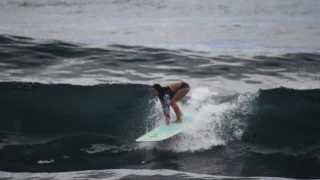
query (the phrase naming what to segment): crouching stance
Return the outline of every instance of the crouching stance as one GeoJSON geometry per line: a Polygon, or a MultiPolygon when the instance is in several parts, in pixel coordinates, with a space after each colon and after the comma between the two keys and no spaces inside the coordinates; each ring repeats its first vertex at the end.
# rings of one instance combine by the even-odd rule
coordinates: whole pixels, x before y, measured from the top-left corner
{"type": "Polygon", "coordinates": [[[177,106],[177,102],[183,98],[189,91],[190,87],[187,83],[183,82],[177,82],[175,83],[169,84],[169,85],[165,87],[161,87],[161,85],[159,84],[155,84],[153,85],[151,90],[153,95],[158,97],[160,99],[165,117],[166,121],[166,125],[170,125],[170,106],[172,106],[177,118],[173,123],[182,123],[182,117],[181,119],[182,114],[178,105],[177,106]]]}

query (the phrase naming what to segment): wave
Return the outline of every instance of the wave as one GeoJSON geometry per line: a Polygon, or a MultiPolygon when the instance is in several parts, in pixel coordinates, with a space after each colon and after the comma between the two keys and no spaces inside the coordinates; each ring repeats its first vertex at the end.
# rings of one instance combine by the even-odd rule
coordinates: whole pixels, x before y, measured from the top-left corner
{"type": "Polygon", "coordinates": [[[77,86],[64,84],[54,85],[47,85],[36,83],[26,83],[9,82],[0,84],[1,94],[1,106],[2,124],[1,131],[28,133],[49,133],[53,134],[62,133],[103,133],[117,135],[121,136],[123,130],[127,127],[133,126],[132,129],[139,128],[142,122],[143,117],[148,105],[148,88],[143,85],[118,84],[110,85],[84,86],[77,86]]]}
{"type": "Polygon", "coordinates": [[[263,176],[306,177],[318,177],[318,172],[315,167],[319,167],[319,127],[318,120],[320,116],[320,89],[298,90],[283,88],[264,90],[253,93],[225,95],[212,91],[205,87],[194,88],[180,104],[183,113],[194,116],[192,124],[183,132],[165,141],[154,143],[135,143],[135,139],[142,135],[148,130],[162,123],[163,116],[161,112],[159,101],[153,99],[149,91],[150,86],[135,84],[104,84],[92,86],[79,86],[67,84],[51,84],[8,82],[1,82],[0,87],[0,110],[1,117],[0,148],[0,170],[7,171],[40,172],[79,171],[89,169],[117,169],[121,168],[158,169],[168,168],[177,170],[184,169],[189,172],[204,172],[208,174],[216,174],[229,175],[228,167],[233,169],[233,175],[252,176],[258,174],[263,176]],[[291,162],[310,167],[308,171],[300,172],[300,175],[289,173],[297,171],[296,166],[290,166],[291,162]],[[279,172],[278,159],[284,160],[279,172]],[[187,166],[185,162],[196,165],[198,170],[194,170],[195,166],[187,166]],[[215,166],[210,170],[206,168],[215,166]]]}
{"type": "Polygon", "coordinates": [[[246,133],[243,138],[248,141],[273,146],[279,146],[296,145],[300,146],[320,143],[319,142],[320,135],[319,131],[320,105],[320,89],[304,90],[298,90],[283,88],[276,88],[278,89],[265,90],[261,90],[254,103],[255,113],[247,121],[248,125],[246,133]]]}
{"type": "MultiPolygon", "coordinates": [[[[90,169],[117,169],[121,168],[136,169],[161,169],[166,168],[199,173],[229,175],[232,168],[232,175],[247,176],[259,175],[263,176],[304,177],[310,178],[319,177],[319,117],[320,92],[319,79],[319,53],[298,53],[275,56],[256,56],[248,58],[241,56],[217,56],[207,53],[180,49],[174,50],[137,46],[112,45],[101,47],[91,47],[87,45],[35,39],[5,35],[0,35],[0,76],[0,170],[7,171],[41,172],[78,171],[90,169]],[[192,124],[183,132],[167,140],[155,143],[136,143],[135,139],[164,121],[159,101],[151,96],[150,85],[156,82],[163,84],[178,80],[185,80],[191,85],[191,92],[179,103],[183,113],[194,117],[192,124]],[[309,170],[301,171],[300,166],[291,166],[298,163],[309,170]]],[[[174,112],[170,112],[174,119],[174,112]]]]}
{"type": "MultiPolygon", "coordinates": [[[[132,141],[148,129],[152,128],[161,123],[162,115],[159,102],[153,99],[149,90],[150,86],[135,84],[108,84],[92,86],[79,86],[63,84],[55,84],[51,85],[35,83],[4,82],[0,84],[1,117],[1,132],[52,134],[71,134],[84,133],[101,134],[119,137],[129,137],[132,141]]],[[[180,138],[179,143],[184,143],[188,145],[180,146],[176,151],[207,149],[213,146],[231,141],[238,140],[273,146],[300,145],[306,144],[311,145],[317,143],[320,136],[318,119],[320,118],[320,89],[306,90],[296,90],[284,88],[279,88],[267,90],[261,90],[256,93],[221,95],[211,91],[207,88],[195,88],[181,104],[182,111],[194,117],[194,122],[180,138]]],[[[173,149],[178,144],[171,144],[173,149]]],[[[175,113],[171,112],[173,118],[175,113]]]]}

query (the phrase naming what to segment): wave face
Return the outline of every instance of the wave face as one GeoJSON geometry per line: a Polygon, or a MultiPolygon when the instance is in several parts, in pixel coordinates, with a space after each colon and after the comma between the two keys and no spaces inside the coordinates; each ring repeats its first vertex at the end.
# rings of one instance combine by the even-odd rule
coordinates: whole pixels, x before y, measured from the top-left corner
{"type": "MultiPolygon", "coordinates": [[[[184,163],[186,156],[192,156],[191,161],[196,164],[200,157],[204,156],[207,160],[214,157],[223,161],[232,161],[237,159],[243,168],[253,168],[249,163],[263,164],[269,173],[292,176],[285,171],[296,170],[289,163],[296,160],[301,165],[309,167],[314,166],[319,168],[319,144],[320,90],[296,90],[284,88],[261,90],[254,94],[217,95],[204,88],[197,88],[181,105],[183,111],[194,115],[195,119],[192,125],[183,133],[171,139],[158,143],[147,143],[135,144],[134,140],[147,130],[162,122],[156,120],[162,118],[159,102],[151,100],[149,89],[147,85],[124,84],[117,84],[86,86],[81,86],[62,84],[47,84],[12,82],[1,82],[0,87],[2,144],[0,169],[8,171],[57,171],[84,170],[88,167],[93,168],[143,168],[147,167],[160,168],[168,168],[167,164],[160,163],[174,157],[180,159],[176,162],[179,169],[188,171],[190,167],[185,167],[184,163]],[[284,160],[283,171],[279,173],[274,170],[278,158],[284,160]],[[84,164],[80,169],[71,165],[76,163],[84,164]],[[265,162],[269,158],[276,158],[273,162],[265,162]],[[22,163],[18,168],[15,163],[22,163]],[[101,164],[102,160],[110,162],[101,164]],[[228,158],[225,153],[229,154],[228,158]]],[[[248,174],[239,169],[235,171],[240,175],[254,175],[254,173],[264,173],[262,169],[257,168],[248,174]]],[[[310,169],[304,176],[313,177],[319,175],[317,170],[310,169]]],[[[212,162],[202,162],[207,165],[199,167],[213,166],[212,162]]],[[[219,172],[224,172],[223,167],[215,169],[219,172]]],[[[215,161],[214,166],[219,166],[219,161],[215,161]]],[[[240,166],[226,163],[231,166],[240,166]]]]}
{"type": "MultiPolygon", "coordinates": [[[[0,82],[1,99],[2,131],[24,133],[40,133],[53,134],[84,133],[103,134],[113,136],[126,136],[145,125],[145,121],[156,114],[161,117],[160,109],[156,107],[159,103],[151,100],[150,87],[145,85],[125,84],[110,84],[90,86],[79,86],[63,84],[48,85],[36,83],[0,82]]],[[[271,146],[276,145],[284,146],[291,145],[308,145],[318,143],[320,132],[317,131],[320,115],[320,90],[296,90],[284,88],[279,88],[267,90],[262,90],[252,95],[245,95],[237,94],[230,96],[219,96],[208,93],[204,99],[199,99],[199,94],[205,94],[206,90],[198,88],[181,107],[190,113],[198,114],[203,118],[207,118],[217,123],[213,118],[223,118],[225,122],[237,118],[236,130],[229,127],[224,127],[224,123],[219,125],[221,138],[225,140],[231,140],[239,138],[234,133],[242,128],[245,133],[241,138],[247,141],[271,146]],[[214,108],[221,108],[215,112],[214,108]]]]}
{"type": "MultiPolygon", "coordinates": [[[[0,110],[0,170],[13,172],[3,174],[7,177],[16,177],[21,174],[15,172],[61,172],[91,170],[96,176],[107,168],[117,172],[121,169],[154,169],[152,178],[167,176],[160,169],[169,169],[193,174],[186,175],[205,179],[217,175],[237,177],[257,176],[261,177],[320,178],[319,114],[320,110],[320,87],[319,83],[320,59],[319,53],[296,52],[277,55],[215,55],[208,52],[183,49],[157,48],[146,46],[112,45],[97,46],[53,40],[40,40],[27,37],[7,35],[0,35],[0,110]],[[180,80],[188,82],[192,89],[179,104],[183,113],[194,117],[192,124],[183,132],[167,140],[155,143],[135,143],[136,139],[147,131],[163,123],[163,117],[158,99],[152,97],[150,90],[152,84],[159,83],[163,85],[180,80]]],[[[68,173],[62,175],[67,179],[68,173]]],[[[33,6],[27,3],[26,7],[33,6]]]]}
{"type": "Polygon", "coordinates": [[[256,112],[249,120],[247,135],[244,139],[254,142],[274,146],[279,146],[283,147],[290,146],[303,146],[314,145],[318,143],[319,136],[320,134],[318,130],[319,123],[320,93],[319,89],[307,90],[297,90],[282,88],[276,88],[278,89],[262,90],[260,91],[255,103],[256,112]]]}
{"type": "Polygon", "coordinates": [[[150,94],[146,93],[150,89],[143,85],[122,85],[118,84],[112,85],[82,86],[76,86],[64,84],[50,85],[35,83],[25,83],[9,82],[7,83],[0,83],[1,95],[1,110],[3,125],[0,129],[4,131],[26,133],[45,133],[49,134],[62,133],[102,133],[106,132],[115,135],[124,135],[119,128],[134,125],[133,129],[139,126],[141,117],[145,116],[145,109],[147,109],[147,103],[141,103],[147,101],[150,94]]]}

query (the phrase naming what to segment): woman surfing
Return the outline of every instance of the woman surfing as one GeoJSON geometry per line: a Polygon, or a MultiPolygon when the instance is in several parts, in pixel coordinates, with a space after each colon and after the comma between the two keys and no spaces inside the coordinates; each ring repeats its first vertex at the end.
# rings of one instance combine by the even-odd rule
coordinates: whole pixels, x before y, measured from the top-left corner
{"type": "Polygon", "coordinates": [[[190,90],[190,85],[184,82],[175,82],[177,83],[172,83],[165,87],[163,87],[159,84],[154,84],[151,89],[153,95],[158,97],[159,98],[162,105],[163,112],[166,120],[166,125],[170,125],[170,106],[172,106],[177,118],[173,123],[182,123],[182,117],[181,119],[182,114],[178,105],[177,106],[177,102],[181,100],[190,90]]]}

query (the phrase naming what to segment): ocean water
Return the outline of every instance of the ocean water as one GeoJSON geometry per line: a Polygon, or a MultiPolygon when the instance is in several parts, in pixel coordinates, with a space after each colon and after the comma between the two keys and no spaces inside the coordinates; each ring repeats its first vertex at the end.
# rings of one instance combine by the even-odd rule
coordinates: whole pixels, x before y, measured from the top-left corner
{"type": "Polygon", "coordinates": [[[301,1],[295,0],[270,1],[254,0],[179,1],[159,0],[152,1],[132,0],[2,0],[0,4],[0,179],[214,179],[320,179],[320,10],[320,0],[301,1]],[[190,84],[191,90],[179,104],[183,113],[194,117],[194,121],[186,130],[171,138],[160,142],[136,143],[136,139],[152,128],[164,123],[159,101],[151,95],[150,88],[156,82],[164,86],[174,81],[184,81],[190,84]]]}

